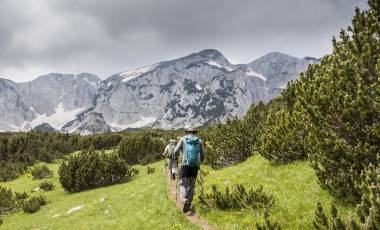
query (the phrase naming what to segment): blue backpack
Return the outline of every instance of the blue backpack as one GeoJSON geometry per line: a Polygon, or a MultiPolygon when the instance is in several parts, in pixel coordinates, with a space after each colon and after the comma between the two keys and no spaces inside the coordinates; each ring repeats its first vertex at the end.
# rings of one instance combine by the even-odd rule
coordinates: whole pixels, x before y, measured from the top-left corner
{"type": "Polygon", "coordinates": [[[184,148],[185,150],[184,152],[183,165],[191,167],[199,166],[200,143],[200,139],[198,137],[194,136],[186,136],[185,139],[185,144],[184,148]]]}

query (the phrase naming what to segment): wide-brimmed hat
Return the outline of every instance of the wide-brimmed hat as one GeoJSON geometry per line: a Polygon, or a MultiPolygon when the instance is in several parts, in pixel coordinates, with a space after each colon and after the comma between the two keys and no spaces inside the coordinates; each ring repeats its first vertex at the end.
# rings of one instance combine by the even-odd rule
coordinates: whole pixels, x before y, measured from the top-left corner
{"type": "Polygon", "coordinates": [[[178,140],[172,139],[170,139],[169,141],[170,143],[174,143],[178,140]]]}
{"type": "Polygon", "coordinates": [[[189,132],[193,133],[197,133],[198,132],[196,128],[194,127],[189,127],[184,131],[186,132],[188,132],[191,133],[189,132]]]}

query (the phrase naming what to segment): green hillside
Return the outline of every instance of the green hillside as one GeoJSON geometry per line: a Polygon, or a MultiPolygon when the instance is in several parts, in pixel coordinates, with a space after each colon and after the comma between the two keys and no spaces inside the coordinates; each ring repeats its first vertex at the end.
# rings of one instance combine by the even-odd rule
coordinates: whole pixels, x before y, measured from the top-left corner
{"type": "MultiPolygon", "coordinates": [[[[66,192],[61,188],[57,172],[59,164],[47,164],[54,172],[54,176],[51,180],[57,188],[49,192],[35,192],[31,195],[36,195],[43,193],[50,201],[47,205],[42,207],[37,213],[31,214],[27,214],[20,211],[14,214],[5,216],[1,229],[86,229],[201,229],[189,222],[181,212],[169,198],[167,194],[167,183],[166,179],[163,175],[163,166],[161,161],[150,166],[156,168],[153,174],[147,174],[146,166],[137,166],[141,173],[131,181],[127,183],[71,194],[66,192]],[[83,206],[81,210],[74,211],[68,214],[69,210],[79,206],[83,206]]],[[[26,174],[13,181],[4,183],[0,183],[0,186],[8,187],[15,191],[21,192],[25,191],[30,194],[30,191],[38,187],[40,180],[33,180],[31,174],[26,174]]]]}
{"type": "MultiPolygon", "coordinates": [[[[219,187],[231,186],[240,183],[249,187],[257,187],[262,184],[265,191],[274,195],[275,199],[275,206],[270,210],[272,219],[279,221],[284,229],[311,229],[317,202],[320,201],[324,207],[330,207],[331,202],[338,202],[327,191],[322,189],[318,183],[314,170],[309,165],[307,161],[294,162],[286,165],[276,165],[265,159],[261,156],[257,155],[240,164],[219,170],[213,170],[208,167],[202,167],[210,172],[205,178],[206,189],[210,189],[211,185],[215,184],[219,187]]],[[[210,210],[200,210],[202,215],[207,219],[209,223],[214,225],[221,229],[252,229],[256,222],[262,222],[262,213],[254,213],[251,211],[221,211],[214,209],[210,210]]],[[[345,213],[348,211],[354,211],[354,207],[347,204],[338,203],[339,210],[345,213]]]]}
{"type": "MultiPolygon", "coordinates": [[[[21,211],[5,217],[1,229],[65,229],[69,226],[75,226],[76,229],[201,229],[189,222],[168,196],[167,180],[163,174],[163,161],[151,165],[157,170],[152,174],[147,174],[146,166],[136,166],[140,171],[139,175],[130,182],[72,194],[63,191],[59,183],[57,172],[59,164],[47,164],[54,172],[54,176],[51,180],[56,186],[55,190],[48,192],[38,191],[30,194],[35,195],[42,193],[51,201],[35,214],[26,214],[21,211]],[[68,213],[70,209],[81,207],[79,210],[68,213]]],[[[314,171],[309,167],[308,162],[297,162],[285,165],[274,165],[259,155],[250,158],[246,162],[219,170],[213,170],[209,167],[203,166],[209,173],[205,178],[205,186],[208,190],[213,183],[221,187],[241,183],[249,187],[256,187],[262,184],[265,191],[275,195],[275,206],[270,210],[272,217],[281,223],[284,229],[310,229],[314,215],[316,204],[319,200],[327,208],[334,200],[329,194],[318,185],[314,171]]],[[[252,229],[256,222],[262,222],[262,213],[244,210],[234,211],[225,211],[201,209],[196,198],[195,203],[198,213],[210,223],[220,229],[252,229]]],[[[41,180],[33,180],[29,173],[13,181],[0,184],[0,186],[8,187],[15,191],[21,192],[25,191],[29,193],[37,187],[41,180]]],[[[339,209],[345,213],[350,210],[354,211],[353,207],[338,204],[339,209]]]]}

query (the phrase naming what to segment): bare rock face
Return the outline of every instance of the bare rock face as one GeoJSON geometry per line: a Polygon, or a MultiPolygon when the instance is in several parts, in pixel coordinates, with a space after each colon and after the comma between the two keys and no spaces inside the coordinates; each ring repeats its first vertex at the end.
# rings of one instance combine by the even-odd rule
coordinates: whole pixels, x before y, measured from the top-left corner
{"type": "Polygon", "coordinates": [[[285,54],[277,53],[270,53],[248,64],[233,65],[217,50],[209,49],[180,58],[116,74],[103,81],[94,75],[86,73],[76,75],[51,73],[26,83],[16,83],[0,78],[0,131],[28,130],[42,124],[64,132],[76,132],[84,134],[115,131],[145,127],[158,127],[168,129],[175,129],[191,126],[199,126],[225,120],[229,117],[242,117],[253,103],[261,101],[267,102],[281,92],[289,81],[297,78],[298,74],[306,69],[310,63],[314,63],[317,59],[309,58],[299,59],[285,54]]]}
{"type": "Polygon", "coordinates": [[[16,130],[24,125],[25,120],[29,119],[29,120],[33,119],[34,113],[30,110],[29,106],[26,102],[24,97],[20,93],[19,86],[15,83],[9,80],[4,79],[0,79],[0,131],[7,131],[16,130]]]}
{"type": "Polygon", "coordinates": [[[0,80],[0,104],[2,113],[0,115],[1,122],[0,125],[0,130],[7,131],[26,131],[44,123],[49,124],[53,128],[59,130],[65,124],[74,118],[80,112],[90,107],[97,92],[97,88],[101,81],[97,76],[86,73],[76,75],[70,74],[61,74],[53,73],[47,75],[41,76],[32,81],[23,83],[17,83],[7,80],[0,80]]]}
{"type": "Polygon", "coordinates": [[[305,60],[296,58],[280,53],[271,53],[248,64],[240,65],[232,65],[219,51],[209,49],[180,58],[116,74],[102,82],[91,108],[80,114],[76,120],[64,126],[62,131],[78,132],[78,126],[84,134],[90,132],[91,119],[96,117],[95,124],[103,123],[107,126],[102,130],[123,130],[128,128],[149,127],[158,127],[168,129],[176,129],[191,126],[198,126],[208,124],[217,121],[223,121],[229,117],[242,117],[246,112],[251,104],[260,101],[266,102],[280,93],[288,81],[296,79],[298,74],[307,68],[309,62],[305,60]],[[103,117],[93,116],[100,113],[103,117]],[[86,120],[84,125],[80,120],[86,120]],[[100,123],[99,119],[104,119],[100,123]]]}

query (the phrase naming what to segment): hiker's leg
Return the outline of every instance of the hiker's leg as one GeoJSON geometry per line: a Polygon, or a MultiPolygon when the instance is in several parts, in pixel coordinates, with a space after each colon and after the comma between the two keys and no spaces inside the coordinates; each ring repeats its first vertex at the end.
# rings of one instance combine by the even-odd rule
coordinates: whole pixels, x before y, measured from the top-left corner
{"type": "Polygon", "coordinates": [[[195,191],[196,177],[189,177],[188,184],[188,202],[192,203],[190,202],[192,202],[195,191]]]}
{"type": "Polygon", "coordinates": [[[183,177],[179,179],[179,183],[180,197],[181,202],[185,203],[188,199],[188,192],[187,194],[188,186],[188,179],[190,178],[184,177],[183,177]]]}
{"type": "Polygon", "coordinates": [[[181,166],[180,173],[179,183],[180,187],[180,196],[182,201],[185,202],[188,200],[188,194],[189,178],[190,168],[187,166],[181,166]]]}
{"type": "Polygon", "coordinates": [[[170,178],[172,176],[173,164],[173,159],[169,159],[169,172],[170,178]]]}
{"type": "Polygon", "coordinates": [[[199,167],[193,167],[189,168],[189,173],[188,190],[188,200],[190,203],[192,202],[195,191],[195,187],[197,175],[198,173],[199,167]]]}

